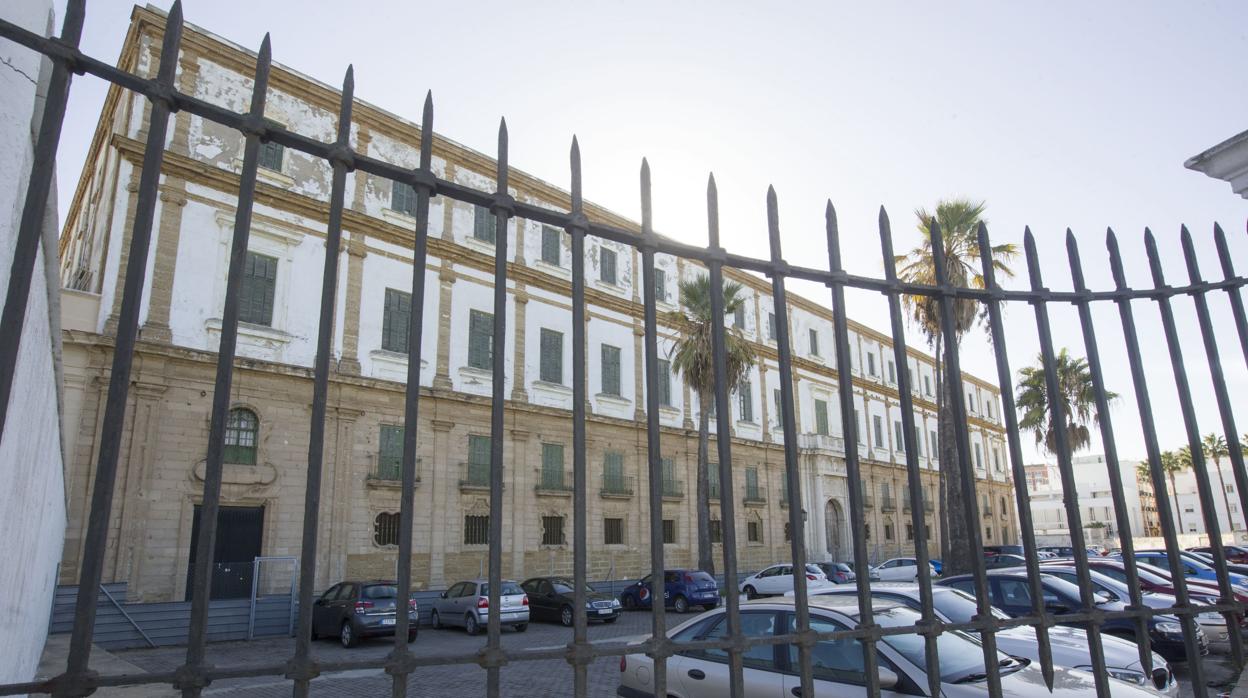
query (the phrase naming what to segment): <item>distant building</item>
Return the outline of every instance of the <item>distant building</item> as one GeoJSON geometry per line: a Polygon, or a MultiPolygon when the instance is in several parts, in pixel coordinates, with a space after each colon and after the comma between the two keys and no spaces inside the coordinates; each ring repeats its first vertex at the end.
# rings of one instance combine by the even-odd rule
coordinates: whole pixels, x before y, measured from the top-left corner
{"type": "MultiPolygon", "coordinates": [[[[1248,530],[1245,526],[1245,518],[1242,510],[1233,472],[1229,459],[1223,458],[1221,464],[1221,477],[1215,464],[1209,459],[1206,464],[1213,501],[1213,508],[1218,521],[1219,530],[1227,541],[1226,534],[1233,533],[1235,542],[1248,543],[1248,530]]],[[[1208,534],[1198,493],[1195,473],[1189,470],[1174,474],[1176,496],[1172,496],[1171,503],[1177,532],[1202,535],[1208,534]]]]}
{"type": "MultiPolygon", "coordinates": [[[[1072,462],[1082,525],[1086,542],[1113,547],[1117,545],[1119,533],[1109,476],[1109,467],[1103,455],[1077,456],[1072,462]]],[[[1069,544],[1070,528],[1064,501],[1061,477],[1056,464],[1034,464],[1025,466],[1035,535],[1039,544],[1069,544]]],[[[1136,460],[1121,460],[1116,465],[1122,481],[1124,502],[1129,514],[1130,534],[1133,538],[1154,535],[1156,514],[1151,491],[1145,482],[1143,488],[1136,474],[1136,460]]]]}

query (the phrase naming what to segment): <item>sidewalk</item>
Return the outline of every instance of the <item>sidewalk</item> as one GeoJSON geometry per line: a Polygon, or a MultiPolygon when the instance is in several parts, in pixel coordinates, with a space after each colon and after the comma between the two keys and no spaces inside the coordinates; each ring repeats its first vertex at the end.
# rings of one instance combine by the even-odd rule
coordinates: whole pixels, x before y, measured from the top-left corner
{"type": "MultiPolygon", "coordinates": [[[[70,634],[56,634],[48,637],[41,659],[37,675],[37,679],[46,679],[63,672],[66,665],[70,634]]],[[[124,660],[97,646],[93,646],[91,653],[90,668],[102,674],[141,674],[147,672],[136,665],[124,660]]],[[[101,688],[92,695],[107,698],[133,697],[144,698],[169,698],[180,696],[179,692],[168,686],[152,685],[142,686],[112,687],[101,688]]]]}

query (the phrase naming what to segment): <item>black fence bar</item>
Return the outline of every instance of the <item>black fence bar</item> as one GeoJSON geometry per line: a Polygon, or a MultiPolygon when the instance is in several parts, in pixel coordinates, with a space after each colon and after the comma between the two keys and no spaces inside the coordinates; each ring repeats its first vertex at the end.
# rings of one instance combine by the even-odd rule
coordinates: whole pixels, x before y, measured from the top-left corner
{"type": "MultiPolygon", "coordinates": [[[[4,306],[0,320],[0,327],[13,329],[0,333],[0,435],[4,432],[20,344],[32,281],[32,276],[46,213],[47,202],[55,172],[55,162],[69,94],[72,64],[67,61],[53,59],[52,70],[46,91],[38,135],[35,143],[31,169],[14,249],[4,306]]],[[[85,0],[69,0],[59,41],[75,51],[80,40],[85,15],[85,0]]]]}
{"type": "MultiPolygon", "coordinates": [[[[1062,389],[1058,378],[1047,304],[1043,298],[1037,298],[1032,302],[1040,342],[1050,424],[1054,435],[1054,443],[1063,490],[1063,498],[1074,556],[1078,584],[1082,606],[1095,614],[1100,609],[1096,607],[1078,501],[1078,489],[1075,483],[1069,435],[1067,429],[1069,416],[1065,414],[1062,389]]],[[[1086,628],[1098,697],[1107,698],[1110,694],[1109,676],[1106,669],[1098,620],[1086,628]]],[[[1047,290],[1043,284],[1033,233],[1028,228],[1024,235],[1024,248],[1031,287],[1037,294],[1047,290]]]]}
{"type": "MultiPolygon", "coordinates": [[[[71,636],[65,681],[58,685],[57,696],[70,696],[79,685],[89,685],[89,662],[98,596],[97,589],[101,583],[119,455],[123,433],[140,307],[144,285],[165,140],[172,106],[168,100],[152,99],[147,144],[143,160],[116,334],[112,365],[105,406],[88,523],[84,543],[73,632],[71,636]]],[[[172,91],[181,36],[181,5],[176,1],[171,10],[162,44],[156,85],[165,90],[172,91]]]]}
{"type": "MultiPolygon", "coordinates": [[[[1248,525],[1248,470],[1245,466],[1243,451],[1232,445],[1240,443],[1239,438],[1233,434],[1227,436],[1227,447],[1231,452],[1232,466],[1240,506],[1245,518],[1245,524],[1248,525]]],[[[1248,364],[1248,322],[1239,288],[1228,287],[1226,291],[1246,364],[1248,364]]],[[[1214,239],[1225,280],[1229,281],[1236,278],[1233,263],[1221,225],[1214,223],[1214,239]]],[[[1208,334],[1203,323],[1202,334],[1208,334]]]]}
{"type": "MultiPolygon", "coordinates": [[[[199,512],[199,536],[192,581],[192,603],[186,660],[183,670],[184,679],[178,685],[185,695],[196,696],[205,684],[202,675],[204,661],[213,561],[223,467],[224,443],[229,411],[239,312],[239,297],[249,238],[258,164],[260,137],[254,132],[245,135],[243,165],[240,175],[239,200],[235,215],[216,369],[202,500],[199,512]]],[[[267,34],[258,54],[249,116],[255,125],[262,125],[271,63],[270,41],[267,34]]]]}
{"type": "Polygon", "coordinates": [[[587,532],[586,417],[585,409],[588,398],[586,368],[586,325],[584,236],[585,232],[579,143],[574,135],[570,153],[571,186],[570,197],[572,219],[576,222],[567,229],[571,236],[572,292],[573,426],[574,586],[573,640],[569,660],[573,666],[575,695],[585,695],[588,690],[588,663],[593,659],[584,651],[588,642],[588,625],[585,590],[587,575],[587,532]]]}
{"type": "MultiPolygon", "coordinates": [[[[1161,463],[1161,450],[1158,443],[1150,398],[1130,299],[1125,297],[1118,302],[1119,312],[1137,403],[1155,498],[1178,607],[1191,608],[1184,569],[1179,558],[1180,553],[1165,475],[1161,463]]],[[[1111,271],[1117,288],[1122,289],[1127,285],[1117,238],[1113,230],[1108,229],[1106,239],[1111,271]]],[[[1183,633],[1186,657],[1199,657],[1200,653],[1194,616],[1190,614],[1178,614],[1183,633]]],[[[1201,661],[1189,662],[1189,668],[1193,689],[1197,698],[1203,698],[1206,694],[1204,672],[1201,661]]]]}

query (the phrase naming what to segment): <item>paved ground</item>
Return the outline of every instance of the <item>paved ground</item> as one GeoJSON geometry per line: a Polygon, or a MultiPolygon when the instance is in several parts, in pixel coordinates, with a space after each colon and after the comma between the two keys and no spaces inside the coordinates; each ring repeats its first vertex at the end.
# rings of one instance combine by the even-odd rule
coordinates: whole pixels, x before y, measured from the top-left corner
{"type": "MultiPolygon", "coordinates": [[[[561,697],[572,695],[572,670],[563,660],[521,662],[501,670],[503,695],[530,698],[561,697]]],[[[485,671],[474,665],[450,665],[418,669],[411,679],[409,696],[477,696],[485,694],[485,671]]],[[[293,653],[293,639],[285,638],[245,642],[210,644],[208,661],[220,667],[277,662],[293,653]]],[[[313,681],[313,696],[373,696],[390,695],[390,678],[380,670],[360,670],[323,676],[313,681]]],[[[95,661],[108,662],[114,674],[118,667],[134,667],[145,672],[177,669],[185,657],[184,647],[148,649],[93,654],[93,668],[106,669],[95,661]]],[[[435,630],[425,627],[412,647],[414,654],[424,656],[471,653],[484,646],[485,636],[470,637],[459,629],[435,630]]],[[[278,676],[220,681],[207,688],[206,695],[245,698],[289,697],[291,684],[278,676]]],[[[505,629],[502,637],[505,648],[562,648],[570,638],[571,630],[553,624],[533,623],[524,634],[505,629]]],[[[330,640],[313,643],[313,653],[320,661],[383,657],[393,649],[390,639],[369,640],[349,651],[330,640]]],[[[615,623],[590,625],[591,641],[608,641],[626,636],[649,633],[649,613],[626,613],[615,623]]],[[[1240,676],[1225,655],[1212,654],[1202,660],[1211,695],[1233,691],[1240,676]]],[[[590,695],[596,698],[614,696],[618,681],[618,659],[606,658],[596,661],[589,670],[590,695]]],[[[1184,666],[1174,666],[1181,680],[1181,696],[1194,695],[1184,666]]],[[[688,618],[669,613],[670,626],[688,618]]],[[[174,695],[171,691],[158,689],[144,695],[174,695]]],[[[1248,695],[1248,685],[1235,695],[1248,695]]]]}

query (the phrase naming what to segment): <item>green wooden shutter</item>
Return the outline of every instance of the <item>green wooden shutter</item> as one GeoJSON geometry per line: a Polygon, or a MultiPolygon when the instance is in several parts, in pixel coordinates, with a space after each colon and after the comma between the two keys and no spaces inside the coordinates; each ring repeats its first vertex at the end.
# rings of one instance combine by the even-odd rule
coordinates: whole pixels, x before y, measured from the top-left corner
{"type": "Polygon", "coordinates": [[[626,491],[624,479],[623,466],[623,454],[616,452],[607,452],[604,456],[604,482],[603,487],[604,491],[617,493],[626,491]]]}
{"type": "Polygon", "coordinates": [[[818,332],[815,328],[809,329],[810,354],[814,356],[819,356],[818,332]]]}
{"type": "Polygon", "coordinates": [[[395,352],[408,353],[408,326],[410,322],[411,310],[411,298],[410,294],[393,289],[386,289],[384,301],[382,349],[395,352]]]}
{"type": "Polygon", "coordinates": [[[478,239],[492,244],[496,242],[495,218],[488,208],[484,206],[478,205],[474,207],[474,237],[478,239]]]}
{"type": "Polygon", "coordinates": [[[392,192],[391,209],[400,212],[410,215],[415,215],[415,211],[416,197],[414,188],[410,185],[399,181],[392,181],[392,192]]]}
{"type": "Polygon", "coordinates": [[[544,262],[557,266],[561,264],[561,238],[560,231],[553,227],[544,225],[542,228],[541,251],[541,258],[544,262]]]}
{"type": "Polygon", "coordinates": [[[277,259],[252,252],[248,252],[244,265],[243,279],[240,287],[239,308],[239,321],[271,327],[276,279],[277,259]]]}
{"type": "Polygon", "coordinates": [[[602,373],[602,392],[608,395],[619,396],[621,392],[621,349],[605,344],[601,344],[602,373]]]}
{"type": "Polygon", "coordinates": [[[390,480],[399,480],[401,476],[401,471],[403,447],[404,427],[393,425],[383,425],[380,427],[378,465],[376,476],[381,479],[390,480]]]}
{"type": "Polygon", "coordinates": [[[739,408],[740,418],[742,422],[753,422],[752,401],[752,384],[747,380],[742,380],[738,387],[739,408]]]}
{"type": "Polygon", "coordinates": [[[562,359],[562,345],[563,333],[553,330],[542,328],[540,332],[540,379],[545,382],[561,384],[563,380],[562,359]]]}
{"type": "Polygon", "coordinates": [[[658,364],[658,393],[660,406],[671,406],[672,402],[671,371],[669,360],[659,359],[658,364]]]}
{"type": "Polygon", "coordinates": [[[781,389],[774,389],[773,394],[773,398],[775,409],[776,420],[777,428],[783,428],[784,424],[783,420],[782,401],[781,389]]]}
{"type": "Polygon", "coordinates": [[[484,435],[468,435],[468,448],[469,456],[467,478],[469,484],[480,486],[488,485],[491,456],[491,437],[484,435]]]}
{"type": "Polygon", "coordinates": [[[617,284],[616,265],[616,252],[605,247],[600,247],[600,280],[606,283],[613,284],[617,284]]]}
{"type": "Polygon", "coordinates": [[[564,448],[562,444],[556,444],[542,443],[542,466],[541,481],[544,488],[561,489],[564,485],[564,448]]]}
{"type": "Polygon", "coordinates": [[[655,268],[655,293],[657,301],[667,301],[666,282],[666,275],[665,270],[659,268],[655,268]]]}
{"type": "Polygon", "coordinates": [[[486,370],[492,370],[493,340],[493,314],[471,309],[469,317],[469,332],[468,363],[470,367],[486,370]]]}
{"type": "Polygon", "coordinates": [[[816,433],[822,435],[829,435],[828,403],[823,400],[814,400],[816,424],[816,433]]]}

